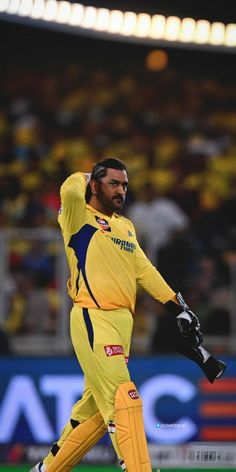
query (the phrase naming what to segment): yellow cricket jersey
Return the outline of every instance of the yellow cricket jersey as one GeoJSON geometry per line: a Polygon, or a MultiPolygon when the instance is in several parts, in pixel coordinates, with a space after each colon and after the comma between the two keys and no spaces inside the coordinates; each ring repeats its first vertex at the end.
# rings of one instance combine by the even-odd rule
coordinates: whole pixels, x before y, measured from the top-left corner
{"type": "Polygon", "coordinates": [[[75,303],[84,308],[99,308],[106,310],[121,308],[128,308],[133,314],[135,305],[137,283],[141,285],[147,292],[160,302],[164,303],[174,298],[175,294],[144,254],[137,241],[133,225],[130,220],[115,213],[110,217],[101,213],[86,203],[85,199],[86,183],[86,177],[81,173],[75,173],[65,180],[61,188],[61,207],[58,219],[62,232],[71,275],[68,284],[69,294],[75,303]]]}

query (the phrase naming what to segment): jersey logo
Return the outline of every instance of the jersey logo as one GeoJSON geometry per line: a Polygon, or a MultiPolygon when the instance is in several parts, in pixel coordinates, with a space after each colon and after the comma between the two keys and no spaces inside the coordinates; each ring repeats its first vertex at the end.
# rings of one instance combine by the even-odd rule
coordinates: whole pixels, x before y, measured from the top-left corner
{"type": "Polygon", "coordinates": [[[96,216],[95,217],[97,222],[101,227],[103,230],[108,231],[109,231],[110,233],[111,229],[109,225],[108,221],[100,217],[96,216]]]}
{"type": "Polygon", "coordinates": [[[139,396],[137,390],[133,389],[128,391],[128,396],[129,394],[130,398],[134,400],[139,398],[139,396]]]}
{"type": "Polygon", "coordinates": [[[129,237],[133,237],[133,235],[131,231],[129,229],[128,231],[128,235],[129,237]]]}
{"type": "Polygon", "coordinates": [[[105,345],[104,348],[107,357],[109,357],[119,355],[123,355],[123,347],[120,345],[105,345]]]}

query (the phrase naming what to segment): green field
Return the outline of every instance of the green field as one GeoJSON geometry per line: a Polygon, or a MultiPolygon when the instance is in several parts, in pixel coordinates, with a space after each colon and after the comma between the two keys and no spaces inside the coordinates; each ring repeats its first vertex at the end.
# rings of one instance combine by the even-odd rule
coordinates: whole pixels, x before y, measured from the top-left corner
{"type": "MultiPolygon", "coordinates": [[[[75,467],[74,472],[111,472],[120,471],[122,470],[118,467],[96,466],[83,466],[79,467],[75,467]]],[[[29,472],[30,467],[29,465],[15,466],[4,465],[0,465],[0,472],[29,472]]],[[[161,472],[208,472],[213,469],[195,469],[197,468],[191,469],[178,469],[180,468],[170,469],[163,468],[162,467],[161,472]]],[[[217,472],[226,472],[229,470],[236,472],[235,469],[223,468],[225,469],[214,469],[214,471],[217,472]]],[[[156,469],[153,469],[153,472],[156,472],[156,469]]]]}

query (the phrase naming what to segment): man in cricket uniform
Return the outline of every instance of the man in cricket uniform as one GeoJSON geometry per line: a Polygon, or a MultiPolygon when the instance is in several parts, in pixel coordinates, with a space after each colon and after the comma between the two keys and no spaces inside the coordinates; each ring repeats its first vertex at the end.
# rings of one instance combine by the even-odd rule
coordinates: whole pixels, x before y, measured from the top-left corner
{"type": "Polygon", "coordinates": [[[58,442],[53,445],[51,451],[46,458],[30,470],[37,472],[69,472],[93,445],[108,431],[122,469],[128,472],[151,472],[151,466],[144,429],[141,400],[127,368],[136,298],[136,288],[138,284],[176,316],[178,328],[181,335],[188,339],[197,347],[202,342],[198,318],[189,309],[180,295],[172,290],[147,258],[138,243],[133,225],[128,219],[116,213],[123,207],[128,186],[128,178],[126,166],[119,159],[107,158],[95,165],[91,175],[80,173],[72,174],[61,186],[61,208],[59,214],[59,222],[64,240],[66,254],[70,270],[70,278],[68,282],[68,290],[73,302],[70,318],[71,328],[71,337],[75,352],[85,377],[85,386],[83,396],[74,406],[69,420],[58,442]]]}

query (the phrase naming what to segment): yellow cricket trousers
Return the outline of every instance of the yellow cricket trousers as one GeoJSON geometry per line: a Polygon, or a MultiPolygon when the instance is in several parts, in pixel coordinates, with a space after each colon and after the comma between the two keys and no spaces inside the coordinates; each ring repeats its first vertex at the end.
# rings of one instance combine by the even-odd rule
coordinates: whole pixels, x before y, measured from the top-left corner
{"type": "Polygon", "coordinates": [[[116,391],[121,384],[130,381],[130,377],[127,366],[126,360],[129,355],[131,337],[133,325],[133,317],[129,310],[124,308],[113,310],[90,309],[82,308],[75,304],[71,311],[70,325],[72,342],[76,355],[85,377],[85,384],[83,396],[73,407],[71,417],[81,422],[89,418],[99,410],[103,417],[106,424],[110,421],[114,421],[115,415],[115,411],[114,404],[116,391]]]}

